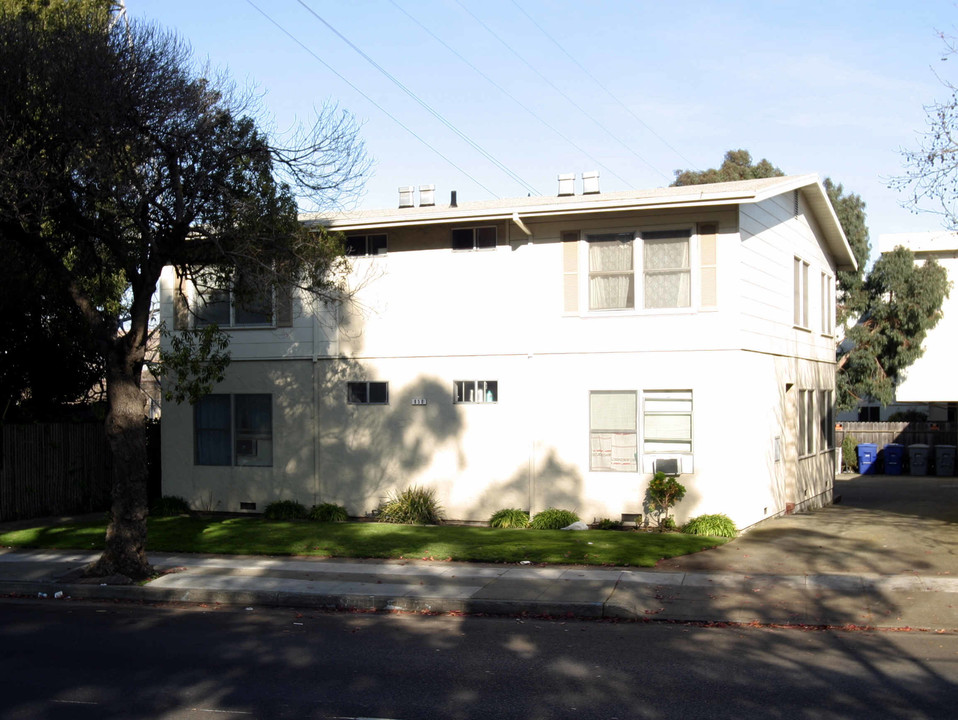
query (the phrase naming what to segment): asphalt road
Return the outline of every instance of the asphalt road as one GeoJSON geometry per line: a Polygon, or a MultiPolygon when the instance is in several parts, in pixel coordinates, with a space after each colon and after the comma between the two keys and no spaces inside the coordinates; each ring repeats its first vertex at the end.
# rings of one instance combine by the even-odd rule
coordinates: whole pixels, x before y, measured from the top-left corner
{"type": "Polygon", "coordinates": [[[837,632],[576,621],[537,621],[501,618],[302,613],[291,610],[180,609],[48,601],[42,602],[0,602],[0,718],[359,718],[417,719],[422,718],[734,718],[950,718],[958,714],[958,634],[837,632]]]}

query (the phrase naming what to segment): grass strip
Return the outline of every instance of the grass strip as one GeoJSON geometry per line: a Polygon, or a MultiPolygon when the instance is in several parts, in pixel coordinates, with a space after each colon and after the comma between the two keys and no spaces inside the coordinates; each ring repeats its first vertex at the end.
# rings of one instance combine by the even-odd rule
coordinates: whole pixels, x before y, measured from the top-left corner
{"type": "MultiPolygon", "coordinates": [[[[295,555],[350,558],[425,559],[501,563],[528,561],[532,563],[652,567],[661,559],[685,555],[723,544],[728,539],[670,533],[614,531],[558,531],[452,526],[411,526],[380,523],[320,523],[304,521],[269,522],[260,518],[213,519],[190,517],[149,519],[148,551],[254,555],[295,555]]],[[[106,521],[35,527],[0,533],[1,546],[94,550],[103,548],[106,521]]]]}

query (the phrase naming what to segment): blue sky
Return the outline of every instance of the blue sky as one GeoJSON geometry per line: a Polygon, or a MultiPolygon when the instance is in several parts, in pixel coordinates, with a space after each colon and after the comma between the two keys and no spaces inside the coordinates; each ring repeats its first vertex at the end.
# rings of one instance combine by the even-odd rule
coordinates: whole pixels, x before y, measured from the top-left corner
{"type": "Polygon", "coordinates": [[[727,149],[744,148],[793,174],[812,172],[829,177],[865,198],[873,247],[879,234],[940,228],[939,217],[902,208],[902,194],[887,188],[889,179],[903,172],[901,148],[915,147],[926,122],[923,106],[948,95],[937,76],[958,81],[958,56],[944,63],[937,31],[953,31],[958,12],[952,0],[701,2],[691,0],[591,2],[567,0],[303,0],[315,15],[296,0],[252,0],[275,24],[246,0],[126,0],[130,17],[150,19],[178,32],[191,45],[198,59],[226,71],[242,86],[254,86],[279,130],[310,120],[315,109],[330,99],[356,116],[375,166],[356,207],[395,207],[399,185],[435,184],[440,203],[455,189],[461,201],[527,195],[528,186],[545,195],[555,194],[557,173],[599,170],[602,191],[667,186],[675,169],[716,167],[727,149]],[[333,33],[316,15],[350,40],[521,181],[517,181],[437,120],[333,33]],[[296,41],[306,46],[361,92],[312,57],[296,41]],[[425,145],[381,111],[377,104],[415,132],[425,145]],[[456,170],[430,146],[464,170],[456,170]]]}

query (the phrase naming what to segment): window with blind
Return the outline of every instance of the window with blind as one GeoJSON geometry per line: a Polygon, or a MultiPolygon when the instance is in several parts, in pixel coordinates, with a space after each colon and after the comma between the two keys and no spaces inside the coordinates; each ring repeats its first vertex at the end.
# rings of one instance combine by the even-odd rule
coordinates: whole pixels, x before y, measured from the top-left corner
{"type": "Polygon", "coordinates": [[[692,390],[650,390],[643,393],[643,452],[649,454],[692,453],[692,390]]]}
{"type": "Polygon", "coordinates": [[[602,471],[637,472],[637,393],[633,391],[592,391],[590,395],[590,439],[591,451],[590,470],[602,471]]]}
{"type": "Polygon", "coordinates": [[[194,461],[196,465],[234,466],[272,466],[272,399],[270,394],[211,394],[200,399],[194,406],[194,461]]]}
{"type": "Polygon", "coordinates": [[[658,308],[676,308],[689,307],[691,303],[690,231],[669,231],[643,232],[643,261],[644,307],[649,309],[658,308]]]}

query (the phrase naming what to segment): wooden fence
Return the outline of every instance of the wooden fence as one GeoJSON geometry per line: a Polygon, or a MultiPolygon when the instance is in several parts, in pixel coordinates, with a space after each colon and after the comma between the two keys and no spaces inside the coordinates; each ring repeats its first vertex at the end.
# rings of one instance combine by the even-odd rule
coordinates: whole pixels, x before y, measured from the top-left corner
{"type": "Polygon", "coordinates": [[[844,437],[849,435],[855,438],[857,444],[864,443],[875,443],[881,450],[886,444],[895,443],[907,446],[914,444],[926,444],[933,447],[937,445],[958,445],[958,423],[910,422],[843,422],[836,424],[835,439],[837,447],[841,447],[844,437]]]}
{"type": "Polygon", "coordinates": [[[98,423],[63,424],[2,425],[2,445],[0,451],[0,521],[100,511],[109,508],[112,479],[111,455],[102,424],[98,423]]]}

